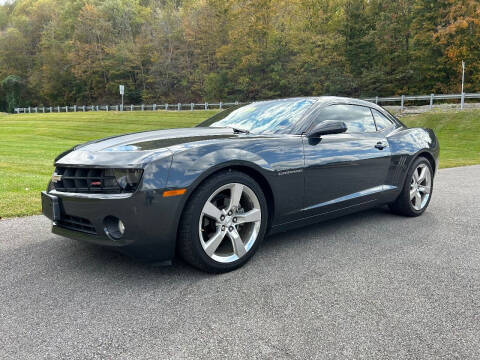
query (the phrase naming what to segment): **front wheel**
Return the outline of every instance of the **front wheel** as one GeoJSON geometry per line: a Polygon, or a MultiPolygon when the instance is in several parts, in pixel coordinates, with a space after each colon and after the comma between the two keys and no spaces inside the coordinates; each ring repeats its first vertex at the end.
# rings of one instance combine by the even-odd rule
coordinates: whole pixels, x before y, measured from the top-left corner
{"type": "Polygon", "coordinates": [[[265,197],[260,186],[250,177],[243,173],[235,171],[229,171],[217,174],[206,180],[194,193],[185,208],[180,225],[178,251],[185,261],[196,267],[209,272],[225,272],[233,270],[243,265],[253,255],[264,236],[266,229],[268,214],[265,197]]]}
{"type": "Polygon", "coordinates": [[[421,215],[427,208],[431,199],[433,188],[433,171],[430,162],[423,157],[418,157],[413,163],[409,170],[401,193],[395,202],[391,203],[390,207],[393,212],[403,215],[413,217],[421,215]]]}

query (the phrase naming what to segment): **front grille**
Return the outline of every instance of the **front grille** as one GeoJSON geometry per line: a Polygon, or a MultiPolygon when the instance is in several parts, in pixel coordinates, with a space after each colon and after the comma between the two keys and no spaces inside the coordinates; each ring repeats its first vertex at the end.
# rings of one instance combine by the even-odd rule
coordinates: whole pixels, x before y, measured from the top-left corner
{"type": "Polygon", "coordinates": [[[55,171],[56,175],[61,175],[61,180],[54,182],[55,190],[63,192],[86,193],[103,193],[112,194],[121,193],[123,189],[119,185],[114,174],[114,169],[90,168],[64,167],[57,167],[55,171]]]}
{"type": "Polygon", "coordinates": [[[78,231],[94,235],[96,234],[96,230],[89,220],[79,217],[67,215],[63,215],[60,221],[57,221],[57,225],[67,229],[78,231]]]}

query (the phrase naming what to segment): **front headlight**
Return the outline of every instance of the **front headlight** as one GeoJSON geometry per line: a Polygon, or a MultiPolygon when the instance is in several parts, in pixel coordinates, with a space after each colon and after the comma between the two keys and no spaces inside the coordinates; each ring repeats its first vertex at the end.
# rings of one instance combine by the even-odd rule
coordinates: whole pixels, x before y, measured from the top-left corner
{"type": "Polygon", "coordinates": [[[143,169],[115,169],[114,174],[117,182],[122,189],[126,191],[133,191],[137,188],[140,181],[143,173],[143,169]]]}
{"type": "MultiPolygon", "coordinates": [[[[143,169],[107,169],[106,174],[114,177],[116,182],[121,189],[126,192],[132,192],[136,190],[140,182],[143,173],[143,169]]],[[[106,186],[111,186],[110,184],[106,184],[106,186]]]]}

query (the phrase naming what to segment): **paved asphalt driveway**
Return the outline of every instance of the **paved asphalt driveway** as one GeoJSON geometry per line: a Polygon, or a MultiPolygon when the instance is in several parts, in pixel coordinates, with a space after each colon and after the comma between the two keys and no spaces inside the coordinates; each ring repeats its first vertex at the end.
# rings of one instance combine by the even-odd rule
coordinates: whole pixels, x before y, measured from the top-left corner
{"type": "Polygon", "coordinates": [[[77,359],[102,358],[109,359],[221,358],[236,359],[259,358],[279,359],[332,358],[440,358],[479,359],[480,352],[480,166],[440,170],[436,180],[433,199],[427,212],[421,218],[405,218],[392,215],[385,209],[377,209],[271,237],[247,266],[232,273],[218,276],[206,275],[182,264],[161,268],[138,263],[110,251],[58,237],[49,233],[49,222],[40,216],[0,221],[0,359],[31,359],[54,358],[77,359]]]}

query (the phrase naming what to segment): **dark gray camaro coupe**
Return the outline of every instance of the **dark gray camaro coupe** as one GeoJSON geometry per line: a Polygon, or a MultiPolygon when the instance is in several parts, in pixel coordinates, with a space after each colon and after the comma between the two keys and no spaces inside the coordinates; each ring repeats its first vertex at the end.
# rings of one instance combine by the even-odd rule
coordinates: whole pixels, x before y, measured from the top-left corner
{"type": "Polygon", "coordinates": [[[407,127],[381,107],[365,101],[334,97],[307,97],[258,102],[225,110],[193,128],[152,131],[122,135],[79,145],[57,157],[53,176],[46,192],[42,192],[42,212],[53,221],[52,231],[63,236],[112,247],[144,260],[170,261],[177,251],[189,264],[210,272],[222,272],[232,270],[244,264],[254,253],[267,233],[282,231],[387,203],[394,212],[408,216],[419,216],[425,211],[431,198],[434,175],[438,164],[439,144],[432,130],[407,127]]]}

